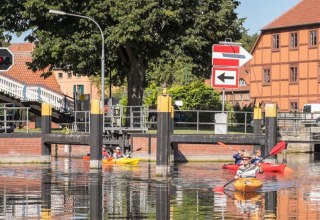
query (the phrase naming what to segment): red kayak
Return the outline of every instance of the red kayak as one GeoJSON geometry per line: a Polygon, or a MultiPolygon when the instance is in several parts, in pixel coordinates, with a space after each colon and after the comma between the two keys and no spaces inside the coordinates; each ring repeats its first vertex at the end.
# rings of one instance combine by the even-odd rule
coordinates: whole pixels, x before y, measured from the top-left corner
{"type": "Polygon", "coordinates": [[[263,171],[266,172],[283,172],[286,166],[286,164],[278,164],[266,163],[262,163],[262,165],[261,166],[263,171]]]}
{"type": "MultiPolygon", "coordinates": [[[[262,165],[261,165],[264,172],[283,172],[286,166],[286,164],[278,164],[266,163],[262,163],[262,165]]],[[[237,171],[240,165],[236,164],[225,164],[221,167],[224,169],[227,169],[235,171],[237,171]]]]}

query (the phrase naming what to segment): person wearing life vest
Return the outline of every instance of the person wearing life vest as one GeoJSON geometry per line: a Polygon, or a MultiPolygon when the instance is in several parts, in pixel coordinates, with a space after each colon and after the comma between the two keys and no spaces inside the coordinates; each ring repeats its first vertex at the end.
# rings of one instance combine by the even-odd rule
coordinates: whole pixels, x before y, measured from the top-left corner
{"type": "Polygon", "coordinates": [[[260,161],[257,165],[251,164],[251,161],[252,157],[250,153],[245,152],[242,156],[242,159],[243,163],[239,168],[234,178],[236,179],[243,178],[256,178],[256,174],[259,173],[263,173],[263,171],[261,167],[261,163],[260,161]]]}
{"type": "Polygon", "coordinates": [[[252,157],[251,162],[253,164],[257,164],[262,160],[261,151],[262,150],[257,150],[255,155],[252,157]]]}
{"type": "Polygon", "coordinates": [[[118,159],[124,157],[124,156],[122,152],[120,147],[116,147],[115,152],[113,154],[113,158],[118,159]]]}
{"type": "Polygon", "coordinates": [[[245,152],[245,150],[243,149],[240,150],[239,149],[237,153],[233,155],[233,157],[235,160],[235,164],[241,164],[242,160],[242,156],[245,152]]]}
{"type": "Polygon", "coordinates": [[[103,146],[102,151],[102,155],[104,159],[110,157],[110,156],[107,151],[105,146],[103,146]]]}

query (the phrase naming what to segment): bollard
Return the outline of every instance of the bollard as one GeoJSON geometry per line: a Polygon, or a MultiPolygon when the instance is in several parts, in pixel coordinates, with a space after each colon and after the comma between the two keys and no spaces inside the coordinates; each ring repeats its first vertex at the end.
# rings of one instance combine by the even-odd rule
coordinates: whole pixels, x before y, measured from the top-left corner
{"type": "Polygon", "coordinates": [[[254,126],[254,135],[260,135],[262,134],[261,130],[262,122],[262,110],[258,103],[256,103],[256,106],[254,108],[254,122],[253,120],[254,124],[253,124],[254,126]]]}
{"type": "Polygon", "coordinates": [[[171,98],[167,93],[166,88],[164,88],[163,92],[164,93],[158,96],[157,119],[157,140],[156,163],[156,175],[159,176],[164,176],[169,175],[169,167],[170,147],[171,123],[171,98]]]}
{"type": "MultiPolygon", "coordinates": [[[[52,114],[52,106],[48,103],[42,103],[41,108],[41,129],[42,137],[45,135],[51,133],[52,114]]],[[[43,143],[43,137],[41,141],[41,155],[45,161],[50,161],[51,149],[51,144],[43,143]]]]}
{"type": "MultiPolygon", "coordinates": [[[[265,107],[265,134],[266,138],[265,145],[265,149],[263,153],[263,156],[266,156],[277,143],[277,105],[275,104],[266,104],[265,107]]],[[[271,162],[275,162],[276,156],[270,156],[269,159],[271,162]]]]}
{"type": "Polygon", "coordinates": [[[101,162],[102,158],[103,130],[103,111],[102,104],[103,103],[98,100],[92,100],[91,102],[90,123],[90,168],[100,169],[102,167],[102,163],[101,162]]]}

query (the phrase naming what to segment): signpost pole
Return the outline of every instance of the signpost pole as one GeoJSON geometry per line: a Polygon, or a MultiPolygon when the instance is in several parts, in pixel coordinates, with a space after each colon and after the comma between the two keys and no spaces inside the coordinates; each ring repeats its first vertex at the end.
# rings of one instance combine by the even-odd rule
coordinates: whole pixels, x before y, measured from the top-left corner
{"type": "Polygon", "coordinates": [[[225,88],[223,88],[222,97],[222,112],[226,111],[225,110],[225,88]]]}

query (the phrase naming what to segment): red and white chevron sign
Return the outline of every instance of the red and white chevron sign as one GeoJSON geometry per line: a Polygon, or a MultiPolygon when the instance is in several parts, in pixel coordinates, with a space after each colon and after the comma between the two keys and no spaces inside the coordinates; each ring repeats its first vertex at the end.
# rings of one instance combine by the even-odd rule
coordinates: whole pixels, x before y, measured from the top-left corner
{"type": "Polygon", "coordinates": [[[250,60],[252,59],[252,55],[242,47],[237,45],[222,45],[214,44],[212,48],[212,65],[215,66],[236,67],[240,67],[242,66],[250,60]]]}

